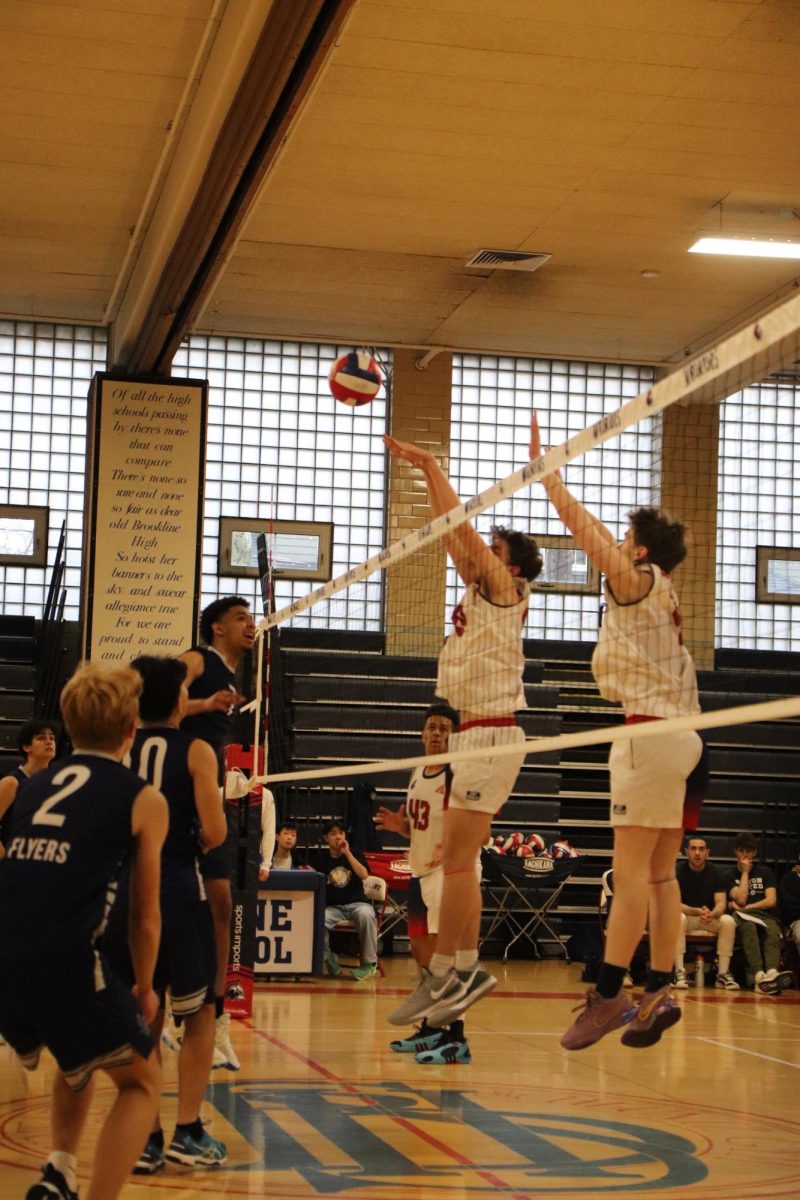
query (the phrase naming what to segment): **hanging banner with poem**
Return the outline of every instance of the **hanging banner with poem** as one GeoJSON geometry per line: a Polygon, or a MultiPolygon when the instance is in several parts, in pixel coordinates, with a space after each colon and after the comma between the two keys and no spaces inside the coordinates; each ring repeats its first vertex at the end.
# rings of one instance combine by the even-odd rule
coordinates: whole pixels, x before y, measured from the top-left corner
{"type": "Polygon", "coordinates": [[[93,660],[125,663],[140,654],[176,655],[194,643],[200,578],[207,387],[206,381],[179,379],[122,379],[100,373],[93,378],[89,409],[90,468],[84,584],[84,656],[93,660]]]}

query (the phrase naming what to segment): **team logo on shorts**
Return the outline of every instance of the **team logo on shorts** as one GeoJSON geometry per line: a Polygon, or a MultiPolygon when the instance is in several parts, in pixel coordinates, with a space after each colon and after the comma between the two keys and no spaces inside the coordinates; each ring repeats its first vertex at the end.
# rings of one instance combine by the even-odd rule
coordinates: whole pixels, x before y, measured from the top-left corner
{"type": "Polygon", "coordinates": [[[613,815],[626,815],[627,811],[627,805],[623,804],[614,804],[613,809],[613,815]]]}
{"type": "Polygon", "coordinates": [[[480,801],[481,797],[481,791],[467,791],[465,797],[467,801],[474,802],[480,801]]]}

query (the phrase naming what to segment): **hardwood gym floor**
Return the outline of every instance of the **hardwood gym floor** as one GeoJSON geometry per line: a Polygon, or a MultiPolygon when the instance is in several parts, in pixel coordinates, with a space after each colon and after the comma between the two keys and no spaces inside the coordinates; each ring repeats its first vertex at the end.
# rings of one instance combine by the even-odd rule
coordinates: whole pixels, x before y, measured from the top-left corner
{"type": "MultiPolygon", "coordinates": [[[[792,991],[779,998],[705,990],[680,993],[684,1020],[649,1051],[625,1049],[614,1034],[586,1051],[567,1055],[557,1042],[584,990],[577,967],[558,962],[494,964],[500,987],[466,1015],[473,1063],[427,1068],[387,1048],[395,1033],[384,1019],[410,981],[408,959],[386,960],[386,978],[357,985],[342,979],[258,986],[252,1020],[235,1026],[234,1043],[243,1063],[241,1072],[216,1072],[206,1108],[214,1135],[228,1143],[229,1165],[217,1171],[170,1168],[150,1179],[132,1178],[123,1195],[130,1200],[182,1200],[207,1194],[289,1200],[328,1196],[344,1200],[478,1200],[499,1194],[514,1200],[658,1196],[668,1200],[744,1200],[751,1197],[800,1197],[800,1117],[797,1104],[800,1063],[800,995],[792,991]]],[[[0,1197],[23,1197],[48,1149],[49,1065],[26,1077],[6,1047],[0,1047],[0,1197]]],[[[175,1101],[175,1056],[165,1051],[164,1125],[171,1135],[175,1101]]],[[[90,1126],[80,1168],[81,1190],[85,1190],[92,1132],[90,1126]]],[[[100,1081],[94,1108],[99,1114],[110,1089],[100,1081]]]]}

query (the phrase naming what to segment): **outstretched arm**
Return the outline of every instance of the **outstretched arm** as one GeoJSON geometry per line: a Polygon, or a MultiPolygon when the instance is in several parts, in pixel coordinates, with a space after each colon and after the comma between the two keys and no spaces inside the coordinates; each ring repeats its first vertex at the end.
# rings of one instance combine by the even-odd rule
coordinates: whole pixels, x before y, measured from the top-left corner
{"type": "MultiPolygon", "coordinates": [[[[479,580],[487,596],[499,604],[512,604],[518,599],[513,577],[468,520],[452,532],[444,535],[443,542],[462,580],[468,585],[479,580]]],[[[384,440],[391,456],[421,470],[425,477],[429,500],[434,516],[440,516],[459,506],[461,501],[433,454],[413,444],[400,442],[387,435],[384,440]]]]}
{"type": "MultiPolygon", "coordinates": [[[[614,596],[623,603],[639,600],[651,587],[650,573],[636,569],[632,559],[620,549],[608,528],[586,508],[566,487],[558,471],[543,477],[541,481],[560,518],[595,567],[608,577],[614,596]]],[[[530,458],[535,461],[542,454],[541,437],[535,412],[531,419],[530,458]]]]}

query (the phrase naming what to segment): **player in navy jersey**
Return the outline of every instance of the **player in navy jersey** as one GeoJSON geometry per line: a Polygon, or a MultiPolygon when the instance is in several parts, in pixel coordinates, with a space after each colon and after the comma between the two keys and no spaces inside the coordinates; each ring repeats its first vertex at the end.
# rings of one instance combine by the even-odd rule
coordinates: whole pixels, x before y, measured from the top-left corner
{"type": "MultiPolygon", "coordinates": [[[[170,823],[162,854],[160,895],[162,918],[161,939],[154,984],[161,997],[169,987],[173,1014],[184,1022],[184,1034],[180,1050],[177,1125],[165,1157],[163,1132],[157,1123],[133,1171],[151,1175],[168,1160],[186,1165],[222,1165],[226,1159],[226,1148],[204,1130],[199,1112],[210,1072],[214,1046],[214,1009],[216,966],[214,928],[198,863],[201,852],[225,841],[226,826],[217,779],[217,762],[213,750],[201,739],[190,737],[179,728],[187,702],[186,666],[180,659],[140,656],[131,664],[143,678],[143,690],[139,701],[140,723],[128,760],[133,771],[163,792],[169,807],[170,823]]],[[[123,978],[130,979],[131,969],[127,948],[128,911],[122,893],[105,941],[110,959],[123,978]]],[[[150,1032],[158,1046],[164,1017],[163,1005],[150,1032]]]]}
{"type": "MultiPolygon", "coordinates": [[[[181,728],[185,732],[210,744],[219,760],[219,782],[224,781],[223,748],[231,739],[234,711],[244,698],[238,691],[236,671],[244,654],[252,650],[256,633],[256,626],[246,600],[237,596],[227,596],[214,601],[203,610],[200,619],[200,636],[207,646],[195,646],[180,656],[187,668],[188,706],[181,728]]],[[[217,955],[216,1008],[216,1041],[213,1066],[239,1070],[239,1062],[230,1041],[230,1016],[224,1012],[224,989],[229,956],[232,909],[231,881],[234,861],[233,835],[230,831],[225,843],[203,857],[201,867],[214,923],[217,955]]]]}
{"type": "Polygon", "coordinates": [[[32,775],[50,765],[56,753],[57,734],[53,722],[40,719],[28,720],[21,728],[17,740],[17,746],[24,760],[22,764],[0,781],[0,858],[3,856],[10,832],[15,801],[20,787],[24,785],[32,775]]]}
{"type": "Polygon", "coordinates": [[[159,1006],[152,982],[160,931],[159,896],[160,857],[169,819],[163,796],[121,764],[135,734],[141,678],[132,670],[86,664],[78,668],[61,693],[61,710],[75,753],[34,776],[19,793],[7,855],[0,865],[0,1029],[26,1069],[35,1069],[43,1046],[51,1049],[58,1066],[53,1089],[51,1119],[53,1146],[40,1180],[27,1191],[27,1200],[74,1200],[76,1196],[76,1153],[91,1101],[90,1079],[97,1068],[105,1071],[117,1088],[116,1098],[103,1123],[96,1147],[87,1200],[111,1200],[118,1195],[144,1142],[157,1108],[161,1077],[148,1026],[159,1006]],[[98,945],[114,903],[119,873],[127,862],[130,870],[130,944],[134,967],[135,995],[110,969],[98,945]]]}

